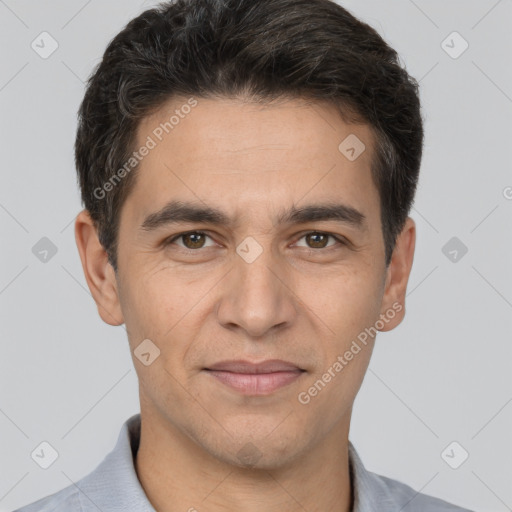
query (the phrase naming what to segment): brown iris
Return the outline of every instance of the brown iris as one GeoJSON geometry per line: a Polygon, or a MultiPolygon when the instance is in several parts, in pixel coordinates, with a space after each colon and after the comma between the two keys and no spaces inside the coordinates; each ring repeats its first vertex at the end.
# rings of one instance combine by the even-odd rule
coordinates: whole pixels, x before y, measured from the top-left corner
{"type": "Polygon", "coordinates": [[[329,235],[321,233],[315,232],[305,235],[306,239],[309,245],[311,245],[311,241],[312,237],[316,239],[312,242],[313,243],[312,247],[315,248],[325,248],[329,237],[329,235]]]}
{"type": "Polygon", "coordinates": [[[201,248],[204,244],[205,236],[206,235],[202,233],[198,233],[194,232],[195,233],[190,233],[182,235],[182,238],[185,246],[190,249],[196,249],[201,248]],[[188,239],[190,242],[190,246],[187,242],[188,239]]]}

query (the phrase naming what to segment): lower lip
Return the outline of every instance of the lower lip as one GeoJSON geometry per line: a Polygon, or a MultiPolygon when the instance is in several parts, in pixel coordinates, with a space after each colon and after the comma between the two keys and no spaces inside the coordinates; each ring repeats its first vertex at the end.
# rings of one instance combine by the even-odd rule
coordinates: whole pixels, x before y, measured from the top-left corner
{"type": "Polygon", "coordinates": [[[303,371],[286,371],[262,374],[248,374],[236,373],[225,371],[207,370],[208,373],[228,386],[243,394],[250,395],[264,395],[269,394],[295,381],[302,375],[303,371]]]}

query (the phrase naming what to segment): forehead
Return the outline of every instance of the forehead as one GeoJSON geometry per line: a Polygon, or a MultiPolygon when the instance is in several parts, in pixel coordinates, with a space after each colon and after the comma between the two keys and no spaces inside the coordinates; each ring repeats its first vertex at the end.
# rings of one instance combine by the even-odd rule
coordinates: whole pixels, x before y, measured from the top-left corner
{"type": "MultiPolygon", "coordinates": [[[[217,149],[226,152],[243,151],[247,153],[258,153],[291,149],[297,153],[307,153],[310,158],[326,151],[327,147],[336,157],[339,150],[338,144],[348,135],[357,135],[367,148],[362,157],[363,162],[371,155],[373,147],[373,133],[367,124],[346,124],[334,106],[325,102],[293,98],[282,99],[271,103],[257,103],[242,99],[177,97],[170,99],[153,113],[142,120],[137,128],[137,141],[141,146],[150,136],[158,146],[165,146],[172,142],[188,149],[198,142],[212,142],[213,146],[195,146],[194,159],[209,155],[217,149]]],[[[183,151],[178,151],[177,157],[185,156],[183,151]]]]}
{"type": "Polygon", "coordinates": [[[333,201],[344,200],[355,208],[368,210],[379,206],[378,195],[371,176],[371,166],[374,143],[372,131],[368,125],[346,124],[334,107],[322,103],[293,99],[271,104],[259,104],[239,99],[213,99],[181,97],[171,99],[151,115],[142,120],[137,131],[137,148],[152,147],[140,161],[135,188],[131,193],[142,217],[173,199],[201,201],[213,206],[222,206],[223,210],[246,216],[251,211],[258,216],[259,209],[281,211],[283,204],[296,204],[300,201],[333,201]]]}

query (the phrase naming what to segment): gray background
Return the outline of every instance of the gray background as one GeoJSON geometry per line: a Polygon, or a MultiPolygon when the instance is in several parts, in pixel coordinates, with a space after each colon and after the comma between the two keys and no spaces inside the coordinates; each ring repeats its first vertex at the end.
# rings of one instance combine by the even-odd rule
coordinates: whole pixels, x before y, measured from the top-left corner
{"type": "MultiPolygon", "coordinates": [[[[399,52],[409,72],[419,80],[426,124],[426,144],[419,189],[412,217],[417,221],[418,243],[409,287],[406,319],[396,330],[379,335],[370,367],[354,409],[351,438],[368,469],[403,481],[421,491],[479,511],[512,511],[512,380],[511,376],[512,290],[512,179],[510,153],[512,129],[512,1],[348,0],[341,3],[380,32],[399,52]],[[440,454],[454,440],[469,452],[469,458],[457,469],[450,468],[440,454]],[[469,249],[464,256],[457,247],[457,262],[444,246],[454,236],[469,249]],[[452,57],[462,49],[463,41],[455,36],[443,41],[456,30],[470,45],[457,59],[452,57]]],[[[129,20],[156,2],[80,0],[43,1],[0,0],[0,37],[2,64],[0,71],[0,132],[2,149],[0,201],[1,251],[0,282],[1,340],[0,381],[0,512],[8,511],[63,488],[93,470],[114,445],[123,421],[138,411],[138,389],[124,328],[102,324],[86,285],[74,239],[73,222],[80,206],[73,159],[76,113],[84,91],[84,83],[109,41],[129,20]],[[59,459],[45,471],[29,455],[44,440],[59,452],[59,459]],[[43,60],[30,46],[46,30],[60,45],[52,55],[43,60]],[[42,237],[48,237],[58,250],[42,262],[31,250],[42,237]]],[[[450,453],[452,464],[460,457],[458,448],[450,453]]]]}

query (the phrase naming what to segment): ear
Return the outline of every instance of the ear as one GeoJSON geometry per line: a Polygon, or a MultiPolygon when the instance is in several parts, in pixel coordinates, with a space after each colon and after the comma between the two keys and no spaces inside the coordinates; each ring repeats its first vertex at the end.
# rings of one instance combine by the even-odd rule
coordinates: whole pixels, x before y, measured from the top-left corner
{"type": "Polygon", "coordinates": [[[405,300],[407,285],[413,261],[416,237],[416,231],[414,219],[408,217],[401,232],[397,238],[395,246],[390,263],[387,269],[386,279],[381,307],[381,317],[385,317],[386,321],[382,322],[385,326],[379,330],[384,332],[391,330],[400,324],[405,315],[405,300]],[[391,318],[390,311],[394,311],[395,315],[391,318]]]}
{"type": "Polygon", "coordinates": [[[88,211],[83,209],[78,215],[75,222],[75,237],[85,277],[90,291],[96,303],[99,314],[103,321],[110,325],[115,326],[121,325],[124,320],[121,310],[115,273],[113,267],[108,261],[107,253],[99,241],[96,229],[88,211]]]}

